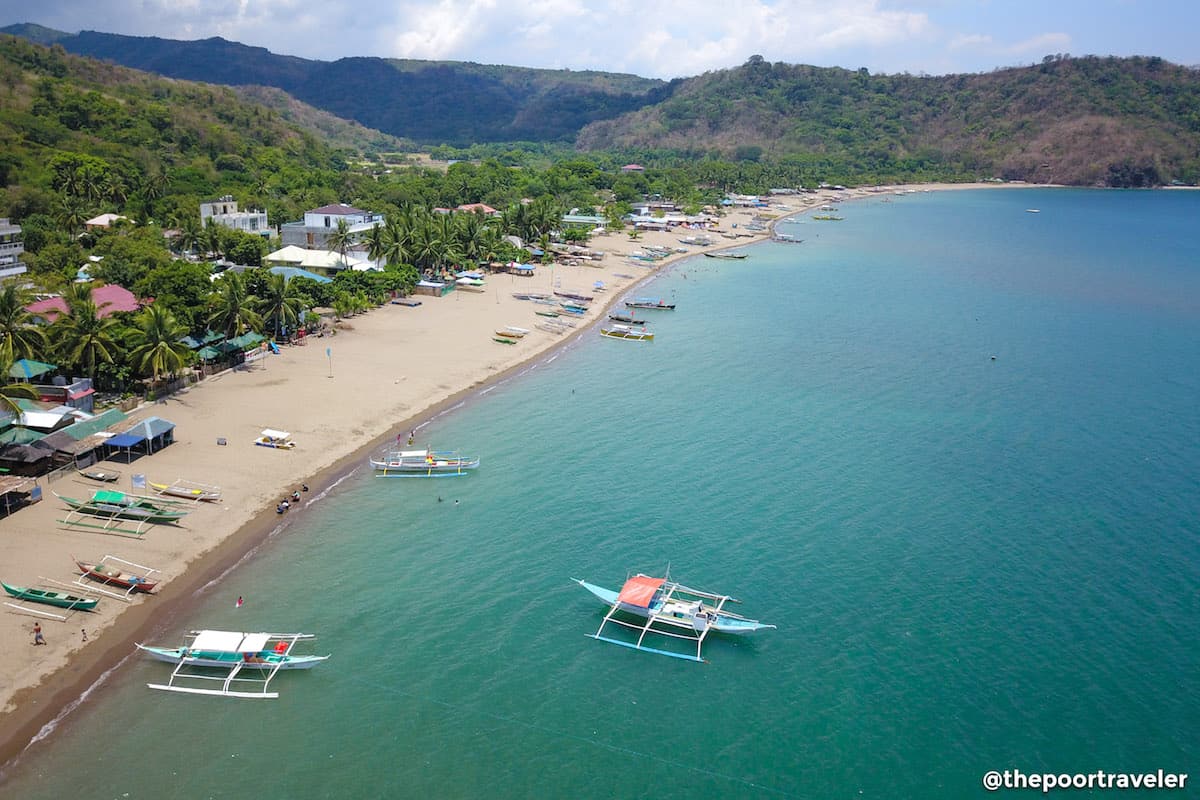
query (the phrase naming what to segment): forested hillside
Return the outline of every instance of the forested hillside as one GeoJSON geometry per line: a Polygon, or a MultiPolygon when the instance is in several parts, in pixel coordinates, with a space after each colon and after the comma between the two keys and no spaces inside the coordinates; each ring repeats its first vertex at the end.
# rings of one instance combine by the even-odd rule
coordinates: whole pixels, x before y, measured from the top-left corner
{"type": "Polygon", "coordinates": [[[46,44],[56,44],[71,52],[170,77],[234,86],[261,85],[282,89],[301,101],[374,129],[427,144],[467,145],[478,142],[541,141],[572,141],[581,127],[595,120],[610,118],[662,99],[671,89],[661,81],[612,73],[499,67],[468,63],[350,57],[329,62],[277,55],[266,50],[216,38],[194,41],[180,41],[151,37],[135,37],[87,31],[72,35],[37,26],[15,25],[0,30],[46,44]]]}
{"type": "Polygon", "coordinates": [[[756,56],[740,67],[689,78],[668,100],[615,120],[594,123],[583,131],[578,142],[583,149],[654,148],[703,153],[713,150],[743,158],[777,158],[799,154],[813,165],[842,166],[857,174],[901,175],[930,170],[1042,182],[1088,185],[1139,186],[1200,179],[1200,72],[1152,58],[1048,58],[1041,65],[976,75],[927,76],[871,75],[866,72],[769,63],[756,56]]]}

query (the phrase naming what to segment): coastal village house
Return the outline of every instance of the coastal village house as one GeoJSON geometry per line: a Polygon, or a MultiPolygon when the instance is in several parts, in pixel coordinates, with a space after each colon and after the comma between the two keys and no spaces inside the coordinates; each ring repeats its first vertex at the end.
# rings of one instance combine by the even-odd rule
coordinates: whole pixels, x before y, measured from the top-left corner
{"type": "Polygon", "coordinates": [[[84,222],[84,230],[89,231],[105,230],[109,228],[119,221],[131,221],[126,216],[113,213],[105,213],[84,222]]]}
{"type": "Polygon", "coordinates": [[[0,279],[8,278],[25,273],[28,269],[21,259],[24,249],[21,234],[22,230],[20,226],[10,222],[8,218],[0,218],[0,279]]]}
{"type": "Polygon", "coordinates": [[[269,226],[266,212],[257,210],[239,211],[237,203],[230,194],[213,200],[200,203],[201,224],[205,226],[210,218],[216,224],[228,228],[266,237],[270,237],[272,232],[269,226]]]}
{"type": "Polygon", "coordinates": [[[285,248],[290,245],[312,250],[327,249],[327,240],[337,229],[339,220],[345,220],[354,235],[359,238],[373,227],[384,222],[383,215],[361,210],[345,204],[332,204],[305,212],[304,219],[300,221],[285,223],[280,228],[281,245],[285,248]]]}
{"type": "Polygon", "coordinates": [[[362,246],[358,245],[348,248],[344,255],[340,252],[321,249],[308,249],[294,245],[288,245],[263,257],[263,266],[271,268],[293,268],[329,278],[346,269],[358,271],[382,270],[382,263],[371,260],[362,246]]]}
{"type": "MultiPolygon", "coordinates": [[[[92,298],[97,308],[97,317],[104,318],[115,313],[137,311],[142,306],[133,294],[119,285],[110,284],[95,288],[92,293],[92,298]]],[[[52,323],[62,314],[68,313],[67,303],[60,295],[39,300],[27,306],[26,310],[38,320],[48,324],[52,323]]]]}

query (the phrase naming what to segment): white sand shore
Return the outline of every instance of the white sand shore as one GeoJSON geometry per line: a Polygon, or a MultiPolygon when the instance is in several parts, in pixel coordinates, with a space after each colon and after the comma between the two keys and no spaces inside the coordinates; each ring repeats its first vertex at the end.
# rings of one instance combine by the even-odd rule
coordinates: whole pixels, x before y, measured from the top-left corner
{"type": "MultiPolygon", "coordinates": [[[[310,340],[245,368],[216,375],[169,399],[138,409],[135,419],[158,415],[177,424],[175,444],[129,465],[112,463],[125,474],[116,488],[128,490],[133,472],[163,483],[179,478],[222,486],[223,502],[195,507],[179,528],[153,525],[140,540],[69,528],[58,523],[66,509],[50,492],[87,497],[103,485],[69,477],[43,487],[47,499],[0,521],[0,580],[17,585],[42,585],[41,576],[66,583],[75,579],[72,556],[94,560],[108,553],[162,570],[158,596],[138,596],[130,605],[104,598],[95,613],[76,612],[65,622],[41,619],[47,645],[33,647],[33,616],[0,606],[0,738],[0,765],[19,752],[39,729],[129,651],[129,640],[161,620],[164,608],[180,609],[193,591],[256,543],[281,520],[275,510],[279,500],[307,481],[314,495],[340,466],[425,421],[433,410],[575,336],[591,332],[590,325],[652,270],[628,264],[625,256],[650,243],[678,247],[682,232],[644,234],[638,242],[616,233],[594,239],[591,246],[609,254],[593,266],[539,267],[534,277],[494,276],[481,293],[459,291],[442,298],[421,297],[420,307],[388,305],[352,319],[336,336],[310,340]],[[592,293],[597,279],[608,286],[572,334],[560,336],[534,329],[537,305],[511,297],[514,291],[592,293]],[[268,427],[291,431],[298,446],[290,452],[253,446],[259,430],[268,427]],[[493,331],[510,324],[534,330],[513,346],[493,342],[493,331]]],[[[766,211],[778,216],[887,190],[858,189],[779,198],[791,211],[766,211]]],[[[734,210],[721,223],[722,232],[743,231],[754,210],[734,210]]],[[[735,240],[718,238],[710,250],[741,246],[770,236],[762,232],[735,240]]],[[[995,184],[925,186],[917,188],[979,188],[995,184]]],[[[657,264],[656,270],[688,255],[680,254],[657,264]]],[[[303,514],[303,501],[285,517],[303,514]]],[[[418,431],[418,445],[432,444],[418,431]]]]}

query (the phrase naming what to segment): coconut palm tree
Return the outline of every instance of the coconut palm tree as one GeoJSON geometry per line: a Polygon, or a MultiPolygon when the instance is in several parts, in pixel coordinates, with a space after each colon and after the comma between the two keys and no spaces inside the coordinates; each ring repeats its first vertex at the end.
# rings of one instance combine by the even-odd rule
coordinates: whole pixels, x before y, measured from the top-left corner
{"type": "MultiPolygon", "coordinates": [[[[35,400],[39,399],[39,393],[31,384],[23,382],[0,384],[0,414],[7,412],[16,417],[20,416],[23,411],[15,401],[17,399],[28,399],[35,400]]],[[[0,353],[0,375],[7,376],[12,366],[13,362],[11,358],[6,358],[0,353]]]]}
{"type": "Polygon", "coordinates": [[[187,364],[191,350],[180,341],[187,333],[186,327],[177,321],[173,314],[162,303],[155,303],[142,310],[137,317],[137,327],[129,339],[133,347],[129,353],[130,362],[135,368],[152,374],[152,383],[157,384],[161,376],[174,374],[187,364]]]}
{"type": "Polygon", "coordinates": [[[181,219],[179,225],[179,234],[177,238],[177,242],[181,252],[186,253],[194,252],[203,240],[204,234],[198,218],[194,215],[188,214],[181,219]]]}
{"type": "Polygon", "coordinates": [[[209,327],[222,333],[228,338],[233,338],[241,334],[248,328],[256,328],[262,326],[262,319],[254,310],[257,299],[248,293],[243,275],[228,270],[217,282],[217,291],[214,299],[212,312],[208,319],[209,327]]]}
{"type": "Polygon", "coordinates": [[[74,298],[70,303],[69,312],[59,317],[51,328],[63,361],[82,368],[86,376],[94,378],[96,365],[99,361],[112,362],[118,344],[120,323],[113,317],[100,317],[96,306],[90,297],[86,299],[74,298]]]}
{"type": "Polygon", "coordinates": [[[346,261],[346,251],[354,242],[354,237],[350,230],[350,227],[345,218],[339,217],[334,231],[327,237],[326,244],[329,249],[338,252],[344,265],[346,261]]]}
{"type": "Polygon", "coordinates": [[[47,345],[45,334],[42,328],[33,323],[33,316],[24,308],[30,301],[29,292],[13,284],[9,284],[0,289],[0,362],[11,362],[20,358],[31,358],[45,349],[47,345]]]}
{"type": "Polygon", "coordinates": [[[384,226],[377,223],[371,228],[366,237],[366,242],[368,246],[367,254],[369,258],[376,262],[378,262],[386,257],[387,243],[384,226]]]}
{"type": "Polygon", "coordinates": [[[298,293],[284,275],[271,273],[267,278],[266,285],[260,300],[259,310],[268,329],[273,330],[277,339],[281,338],[283,330],[295,331],[305,307],[298,293]]]}
{"type": "Polygon", "coordinates": [[[224,237],[222,228],[210,217],[206,222],[204,227],[202,240],[206,248],[213,257],[219,260],[223,254],[223,245],[224,237]]]}

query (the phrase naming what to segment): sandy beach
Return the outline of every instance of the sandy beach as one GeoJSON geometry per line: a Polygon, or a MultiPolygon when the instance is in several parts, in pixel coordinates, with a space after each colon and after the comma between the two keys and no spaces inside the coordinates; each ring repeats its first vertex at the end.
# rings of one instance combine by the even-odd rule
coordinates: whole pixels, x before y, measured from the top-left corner
{"type": "Polygon", "coordinates": [[[538,266],[535,277],[491,276],[482,292],[456,291],[440,298],[420,297],[421,306],[386,305],[345,321],[334,336],[316,338],[199,382],[188,390],[132,412],[132,421],[158,415],[176,424],[174,443],[148,457],[106,463],[123,473],[114,488],[130,492],[130,475],[141,474],[158,483],[182,479],[221,486],[223,498],[220,503],[196,505],[179,526],[152,526],[139,538],[60,525],[67,510],[52,492],[80,498],[106,486],[70,474],[50,484],[41,479],[44,501],[0,520],[0,581],[23,586],[47,586],[46,579],[67,584],[77,578],[73,557],[92,561],[109,554],[158,569],[162,583],[154,596],[137,595],[129,604],[104,597],[95,613],[75,612],[64,622],[32,616],[5,605],[0,620],[0,748],[0,765],[12,759],[104,673],[188,609],[200,591],[222,591],[212,583],[280,526],[305,513],[305,504],[371,453],[416,429],[416,444],[469,449],[469,442],[433,442],[421,429],[433,416],[576,336],[595,334],[594,324],[638,284],[670,263],[704,251],[737,248],[771,236],[770,230],[728,240],[717,233],[740,233],[756,213],[780,218],[829,204],[903,190],[990,188],[998,183],[842,190],[775,198],[781,209],[735,209],[726,213],[710,247],[692,247],[650,267],[630,265],[626,256],[649,245],[680,247],[679,238],[699,231],[651,232],[634,241],[624,232],[595,237],[589,245],[607,256],[583,266],[538,266]],[[513,298],[513,292],[544,292],[555,290],[596,296],[591,309],[563,336],[535,329],[542,306],[513,298]],[[290,451],[253,446],[263,428],[289,430],[298,446],[290,451]],[[516,325],[531,331],[511,346],[492,341],[495,329],[516,325]],[[298,504],[281,516],[276,504],[304,484],[309,487],[298,504]],[[34,647],[33,622],[41,623],[47,645],[34,647]],[[606,292],[593,293],[594,282],[604,281],[606,292]]]}

